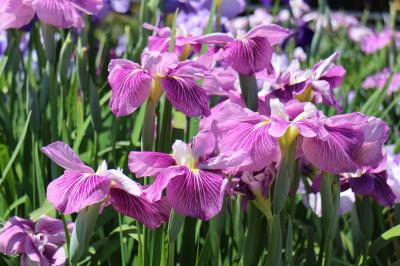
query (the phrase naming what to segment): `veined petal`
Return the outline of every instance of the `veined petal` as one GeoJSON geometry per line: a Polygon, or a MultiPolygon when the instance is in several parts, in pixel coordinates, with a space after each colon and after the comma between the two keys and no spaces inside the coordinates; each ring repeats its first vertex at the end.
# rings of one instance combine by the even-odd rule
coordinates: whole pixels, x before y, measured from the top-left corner
{"type": "Polygon", "coordinates": [[[272,55],[272,49],[271,45],[266,37],[254,37],[252,38],[237,40],[229,43],[225,46],[224,57],[230,66],[238,72],[247,75],[251,75],[264,69],[271,63],[272,55]]]}
{"type": "Polygon", "coordinates": [[[111,111],[117,116],[122,116],[130,114],[146,100],[149,95],[152,79],[152,78],[145,70],[141,69],[139,65],[128,60],[117,59],[110,61],[108,81],[111,87],[112,91],[110,102],[111,111]]]}
{"type": "Polygon", "coordinates": [[[248,153],[242,151],[234,152],[230,151],[232,152],[222,153],[221,153],[217,156],[209,159],[199,164],[199,169],[211,169],[228,170],[231,168],[235,168],[240,166],[241,165],[247,165],[252,163],[251,159],[248,153]]]}
{"type": "Polygon", "coordinates": [[[175,160],[170,154],[166,154],[158,152],[138,152],[134,151],[129,153],[129,157],[128,164],[129,170],[133,173],[138,177],[149,176],[153,176],[157,175],[160,171],[176,164],[175,160]]]}
{"type": "Polygon", "coordinates": [[[191,79],[174,76],[170,76],[161,79],[161,84],[165,92],[167,97],[175,108],[188,116],[201,116],[199,115],[207,116],[210,114],[210,110],[208,106],[208,97],[205,90],[198,85],[195,81],[191,79]]]}
{"type": "Polygon", "coordinates": [[[278,44],[284,40],[289,34],[289,30],[280,26],[273,24],[263,24],[255,27],[248,32],[246,36],[247,38],[262,37],[267,37],[271,46],[278,44]]]}
{"type": "Polygon", "coordinates": [[[187,168],[183,166],[177,166],[175,167],[171,167],[163,171],[156,177],[154,181],[150,186],[145,189],[146,198],[150,201],[157,201],[161,199],[162,194],[163,190],[167,187],[171,180],[172,179],[178,176],[184,175],[186,171],[187,168]]]}
{"type": "Polygon", "coordinates": [[[351,126],[343,124],[341,125],[330,126],[326,125],[320,129],[321,132],[316,137],[304,137],[301,146],[305,157],[313,164],[320,169],[324,171],[339,174],[337,173],[355,172],[358,168],[358,167],[354,160],[353,156],[361,147],[364,137],[362,132],[351,127],[351,126]]]}
{"type": "Polygon", "coordinates": [[[94,14],[101,10],[103,6],[103,1],[101,0],[69,0],[76,8],[88,14],[94,14]]]}
{"type": "Polygon", "coordinates": [[[33,8],[40,20],[47,24],[53,25],[53,26],[62,28],[79,27],[83,27],[84,23],[80,13],[70,1],[66,0],[32,0],[32,4],[33,8]]]}
{"type": "Polygon", "coordinates": [[[228,181],[221,176],[208,171],[198,170],[194,171],[186,169],[184,173],[172,179],[167,187],[167,196],[171,203],[174,210],[178,213],[183,215],[206,220],[210,219],[219,213],[222,207],[225,188],[228,181]]]}
{"type": "Polygon", "coordinates": [[[19,28],[27,24],[32,20],[34,16],[34,12],[32,7],[29,3],[25,3],[21,0],[12,0],[10,1],[6,1],[6,3],[2,3],[3,7],[0,7],[0,30],[6,30],[12,28],[19,28]]]}
{"type": "Polygon", "coordinates": [[[73,172],[90,173],[94,173],[93,169],[87,166],[83,163],[75,152],[65,143],[60,141],[57,141],[52,143],[47,146],[41,148],[41,151],[45,154],[54,162],[65,169],[73,172]]]}
{"type": "Polygon", "coordinates": [[[208,44],[225,44],[231,42],[235,40],[231,35],[224,33],[213,33],[202,36],[201,36],[195,39],[196,42],[208,44]]]}
{"type": "Polygon", "coordinates": [[[268,122],[264,122],[259,120],[249,119],[250,120],[238,121],[230,121],[217,124],[219,137],[218,145],[221,153],[238,152],[242,151],[248,153],[252,159],[252,163],[248,165],[241,165],[238,170],[245,171],[258,171],[265,167],[274,161],[278,160],[280,155],[278,141],[268,133],[269,126],[268,122]]]}
{"type": "Polygon", "coordinates": [[[135,196],[121,189],[117,188],[112,188],[110,191],[110,199],[111,203],[116,210],[121,213],[137,220],[145,225],[150,228],[155,228],[168,221],[169,215],[170,206],[168,202],[164,199],[153,202],[148,201],[145,197],[139,196],[135,196]]]}
{"type": "Polygon", "coordinates": [[[290,122],[284,121],[272,121],[268,129],[268,133],[272,136],[276,138],[279,138],[283,136],[290,125],[290,122]]]}
{"type": "Polygon", "coordinates": [[[47,200],[54,205],[56,209],[62,213],[67,214],[78,212],[82,209],[88,206],[99,202],[105,199],[108,194],[110,188],[111,180],[107,178],[93,174],[89,175],[89,174],[76,173],[68,171],[65,171],[63,176],[56,179],[49,184],[47,188],[47,200]]]}

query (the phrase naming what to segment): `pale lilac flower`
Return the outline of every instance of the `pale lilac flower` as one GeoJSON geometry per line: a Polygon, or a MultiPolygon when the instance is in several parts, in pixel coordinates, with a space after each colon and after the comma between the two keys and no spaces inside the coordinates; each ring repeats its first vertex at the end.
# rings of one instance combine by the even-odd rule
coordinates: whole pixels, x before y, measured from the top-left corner
{"type": "Polygon", "coordinates": [[[293,52],[293,58],[299,61],[300,62],[305,62],[307,59],[307,55],[303,49],[302,47],[296,47],[293,52]]]}
{"type": "Polygon", "coordinates": [[[208,158],[215,146],[215,141],[209,133],[200,133],[189,145],[179,140],[175,141],[172,148],[173,150],[173,155],[155,152],[131,152],[129,155],[129,161],[128,165],[131,172],[135,173],[137,177],[148,176],[155,176],[155,180],[148,192],[149,200],[158,200],[161,196],[164,189],[167,191],[167,197],[176,212],[183,215],[198,218],[204,220],[208,220],[215,216],[221,209],[227,180],[219,169],[225,169],[233,167],[244,161],[246,154],[240,153],[221,154],[216,157],[208,158]]]}
{"type": "MultiPolygon", "coordinates": [[[[310,208],[318,217],[322,217],[322,206],[321,195],[318,191],[307,194],[306,190],[305,190],[303,182],[300,182],[298,191],[303,197],[303,203],[306,207],[310,208]]],[[[355,202],[355,194],[349,188],[347,190],[340,192],[340,196],[339,207],[338,213],[341,215],[345,215],[351,211],[355,202]]]]}
{"type": "Polygon", "coordinates": [[[256,8],[253,14],[249,16],[248,15],[249,25],[252,28],[262,24],[270,24],[272,23],[274,18],[273,17],[265,8],[256,8]]]}
{"type": "Polygon", "coordinates": [[[372,30],[373,29],[367,28],[369,27],[358,25],[360,26],[354,26],[350,27],[348,31],[348,35],[351,40],[355,42],[361,42],[362,39],[367,36],[372,35],[374,34],[372,30]]]}
{"type": "Polygon", "coordinates": [[[388,176],[387,183],[392,190],[396,197],[395,199],[395,203],[399,203],[400,201],[400,154],[396,154],[394,153],[395,145],[389,145],[385,147],[385,151],[387,152],[387,166],[386,168],[388,176]]]}
{"type": "MultiPolygon", "coordinates": [[[[385,85],[389,78],[391,73],[390,74],[390,69],[386,68],[379,72],[371,75],[366,78],[361,85],[362,88],[367,89],[384,89],[385,85]]],[[[387,95],[390,95],[389,96],[400,89],[400,73],[393,73],[393,75],[387,89],[387,95]]]]}
{"type": "Polygon", "coordinates": [[[278,44],[289,35],[289,30],[273,24],[268,25],[260,25],[249,31],[246,35],[235,38],[228,34],[222,33],[213,33],[200,37],[196,39],[197,42],[210,44],[223,45],[223,58],[232,68],[242,74],[250,75],[270,67],[272,55],[272,46],[278,44]]]}
{"type": "Polygon", "coordinates": [[[74,0],[10,0],[12,1],[1,0],[0,11],[0,29],[19,28],[29,23],[33,18],[35,13],[41,21],[46,24],[61,28],[80,27],[84,27],[84,21],[82,15],[84,13],[89,14],[93,14],[99,11],[103,5],[102,0],[80,0],[82,1],[74,0]]]}
{"type": "Polygon", "coordinates": [[[359,24],[359,22],[357,18],[353,16],[339,11],[340,12],[331,12],[329,17],[317,11],[313,11],[304,15],[303,18],[306,22],[314,21],[323,28],[326,29],[330,28],[334,31],[336,31],[340,29],[341,28],[347,28],[360,25],[359,24]]]}
{"type": "MultiPolygon", "coordinates": [[[[35,222],[15,216],[10,218],[5,224],[0,233],[0,252],[11,257],[21,253],[20,263],[22,266],[27,265],[40,265],[44,266],[57,265],[65,265],[66,261],[66,255],[63,246],[66,242],[65,237],[64,225],[62,221],[48,216],[43,216],[35,222]]],[[[68,223],[68,229],[71,233],[73,227],[73,223],[68,223]]]]}
{"type": "Polygon", "coordinates": [[[117,116],[127,115],[133,112],[150,96],[153,101],[157,101],[164,90],[168,99],[177,110],[182,112],[189,116],[209,115],[208,98],[205,90],[196,83],[197,79],[209,77],[207,68],[200,64],[192,61],[187,61],[179,62],[177,55],[172,53],[162,53],[153,51],[142,54],[142,65],[123,59],[110,60],[108,81],[111,87],[112,91],[110,102],[111,111],[117,116]]]}
{"type": "Polygon", "coordinates": [[[305,1],[301,0],[290,0],[289,3],[290,7],[294,17],[297,18],[299,18],[305,14],[310,11],[310,7],[305,1]]]}
{"type": "MultiPolygon", "coordinates": [[[[183,11],[187,13],[193,13],[194,16],[198,11],[206,9],[206,10],[210,10],[212,4],[212,0],[202,0],[198,1],[184,0],[166,0],[162,2],[162,8],[165,12],[170,13],[174,12],[178,8],[183,11]]],[[[225,0],[221,2],[221,16],[224,17],[232,18],[243,12],[245,8],[246,4],[246,0],[225,0]]]]}
{"type": "Polygon", "coordinates": [[[107,165],[104,161],[97,172],[83,163],[72,149],[65,143],[57,141],[41,149],[46,155],[56,163],[65,169],[64,174],[50,183],[47,188],[47,199],[60,212],[66,214],[76,213],[88,206],[98,203],[103,203],[103,206],[110,204],[119,212],[123,214],[131,217],[151,228],[157,227],[162,223],[168,221],[169,209],[169,203],[162,199],[152,202],[147,200],[146,195],[148,188],[142,188],[141,185],[123,174],[121,170],[107,169],[107,165]]]}
{"type": "Polygon", "coordinates": [[[360,43],[361,49],[364,53],[369,54],[373,53],[387,46],[391,43],[392,39],[392,30],[386,27],[383,31],[379,32],[375,32],[372,34],[365,35],[361,40],[360,43]]]}

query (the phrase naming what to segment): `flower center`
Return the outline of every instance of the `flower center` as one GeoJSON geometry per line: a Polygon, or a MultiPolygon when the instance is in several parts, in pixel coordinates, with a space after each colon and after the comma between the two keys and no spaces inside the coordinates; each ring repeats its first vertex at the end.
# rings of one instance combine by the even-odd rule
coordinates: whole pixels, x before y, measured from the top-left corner
{"type": "Polygon", "coordinates": [[[194,154],[190,145],[183,142],[184,141],[177,140],[173,145],[173,155],[178,165],[183,166],[185,166],[193,171],[193,172],[198,171],[197,166],[198,160],[196,156],[194,154]]]}

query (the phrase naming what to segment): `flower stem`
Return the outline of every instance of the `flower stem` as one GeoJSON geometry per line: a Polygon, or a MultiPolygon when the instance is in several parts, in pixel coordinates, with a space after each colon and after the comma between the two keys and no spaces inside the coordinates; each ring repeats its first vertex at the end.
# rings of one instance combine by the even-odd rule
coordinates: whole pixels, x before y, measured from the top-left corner
{"type": "Polygon", "coordinates": [[[258,91],[257,82],[255,76],[256,75],[248,75],[240,74],[239,72],[239,80],[242,93],[245,102],[247,107],[253,111],[257,111],[258,107],[258,91]]]}

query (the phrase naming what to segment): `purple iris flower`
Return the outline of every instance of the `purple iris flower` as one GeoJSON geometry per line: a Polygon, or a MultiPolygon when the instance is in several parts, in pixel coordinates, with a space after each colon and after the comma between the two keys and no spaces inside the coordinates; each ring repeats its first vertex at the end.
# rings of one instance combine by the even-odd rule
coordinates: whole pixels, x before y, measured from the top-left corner
{"type": "Polygon", "coordinates": [[[263,73],[258,73],[257,77],[265,80],[266,84],[264,84],[264,98],[268,99],[277,97],[284,101],[288,101],[293,99],[297,99],[304,102],[309,101],[319,104],[321,103],[336,108],[336,110],[341,111],[341,107],[337,101],[335,96],[333,90],[339,86],[344,78],[345,72],[344,68],[342,66],[333,64],[339,55],[337,51],[335,53],[313,66],[311,70],[304,71],[298,68],[300,67],[298,62],[294,61],[289,65],[285,64],[280,57],[273,57],[274,75],[265,76],[263,73]]]}
{"type": "Polygon", "coordinates": [[[131,6],[131,0],[103,0],[103,7],[97,12],[94,15],[96,19],[102,18],[109,14],[112,11],[119,13],[124,14],[128,12],[131,6]]]}
{"type": "MultiPolygon", "coordinates": [[[[381,71],[377,73],[371,75],[366,78],[361,85],[362,88],[367,89],[384,89],[385,85],[389,78],[391,73],[390,74],[390,69],[386,68],[381,71]]],[[[389,96],[400,89],[400,73],[393,73],[393,75],[390,83],[387,89],[387,95],[389,96]]]]}
{"type": "MultiPolygon", "coordinates": [[[[166,0],[162,2],[162,10],[166,13],[171,13],[175,12],[177,8],[178,8],[186,13],[196,13],[201,10],[206,9],[210,10],[212,4],[212,0],[202,0],[198,1],[188,0],[166,0]]],[[[225,0],[221,2],[221,16],[223,17],[232,18],[243,12],[245,8],[246,4],[246,0],[225,0]]]]}
{"type": "Polygon", "coordinates": [[[294,38],[296,45],[301,47],[304,48],[310,47],[314,35],[314,31],[307,25],[309,24],[303,21],[304,20],[299,19],[296,24],[297,24],[297,30],[295,31],[294,38]]]}
{"type": "Polygon", "coordinates": [[[273,162],[279,162],[280,154],[278,139],[283,136],[290,126],[298,133],[298,157],[304,157],[315,166],[323,171],[337,174],[342,173],[355,172],[365,166],[376,167],[383,159],[381,149],[388,136],[388,126],[380,119],[366,116],[360,113],[355,113],[326,117],[310,103],[301,103],[294,100],[284,104],[277,99],[273,99],[270,104],[271,116],[267,117],[251,111],[236,104],[228,103],[216,113],[207,118],[202,124],[203,129],[208,127],[217,136],[220,152],[231,152],[246,151],[252,159],[252,163],[243,167],[242,171],[259,171],[273,162]]]}
{"type": "Polygon", "coordinates": [[[59,28],[82,27],[84,26],[84,21],[82,17],[82,13],[93,14],[99,11],[103,5],[102,0],[84,0],[82,1],[74,0],[12,0],[10,1],[2,1],[3,3],[0,8],[0,30],[12,28],[20,28],[30,22],[36,14],[43,23],[52,25],[59,28]]]}
{"type": "Polygon", "coordinates": [[[234,69],[241,74],[251,75],[267,68],[271,68],[272,50],[272,46],[273,46],[279,43],[288,36],[289,30],[273,24],[267,25],[259,25],[248,32],[245,36],[236,38],[236,39],[229,34],[221,33],[214,33],[202,36],[196,39],[197,42],[210,44],[223,45],[223,59],[234,69]]]}
{"type": "Polygon", "coordinates": [[[175,108],[189,116],[209,115],[208,98],[205,90],[196,83],[196,79],[204,78],[209,76],[207,68],[200,64],[190,61],[179,62],[177,55],[172,53],[149,52],[142,54],[142,65],[127,60],[121,59],[110,60],[108,81],[112,89],[112,94],[110,102],[110,107],[113,113],[117,116],[129,115],[149,97],[154,101],[157,101],[161,95],[163,90],[169,100],[175,108]]]}
{"type": "Polygon", "coordinates": [[[395,149],[394,145],[389,145],[385,147],[385,151],[387,152],[387,164],[386,171],[387,169],[388,178],[387,182],[390,187],[395,195],[396,195],[395,203],[399,203],[400,201],[400,154],[393,153],[395,149]]]}
{"type": "Polygon", "coordinates": [[[227,180],[224,175],[220,170],[232,168],[246,160],[246,154],[238,152],[237,154],[229,153],[221,154],[215,157],[209,157],[216,145],[211,133],[200,133],[189,145],[179,140],[175,141],[172,154],[167,154],[155,152],[131,152],[129,155],[129,161],[128,165],[131,172],[135,173],[137,177],[148,176],[156,176],[154,182],[148,192],[149,200],[158,200],[161,196],[164,189],[167,191],[167,197],[176,212],[183,215],[198,218],[204,220],[209,220],[221,211],[227,180]]]}
{"type": "Polygon", "coordinates": [[[168,220],[169,210],[169,204],[165,199],[161,198],[154,202],[147,200],[146,195],[148,188],[142,188],[140,184],[132,180],[121,172],[121,170],[108,169],[104,161],[97,172],[83,163],[72,149],[65,143],[57,141],[41,149],[46,155],[56,163],[65,169],[64,174],[50,183],[47,188],[47,200],[54,205],[56,209],[62,213],[67,214],[78,212],[88,206],[98,203],[103,203],[103,207],[111,204],[118,212],[131,217],[151,228],[157,227],[168,220]]]}
{"type": "MultiPolygon", "coordinates": [[[[66,255],[63,246],[66,242],[65,237],[64,225],[62,221],[57,219],[46,216],[43,216],[35,222],[18,217],[15,216],[10,218],[5,224],[0,233],[0,252],[10,256],[14,256],[18,254],[22,254],[20,260],[20,265],[41,265],[45,266],[56,265],[65,265],[66,261],[66,255]]],[[[68,229],[71,233],[73,227],[73,223],[68,223],[68,229]]]]}
{"type": "MultiPolygon", "coordinates": [[[[186,59],[190,54],[193,50],[199,52],[202,46],[193,41],[195,37],[191,34],[186,32],[184,28],[178,27],[175,38],[174,51],[172,52],[176,53],[181,61],[186,59]]],[[[170,43],[171,31],[170,27],[165,27],[159,28],[147,23],[142,26],[147,29],[155,32],[155,35],[148,37],[148,49],[151,51],[168,52],[170,43]]]]}
{"type": "Polygon", "coordinates": [[[386,28],[381,32],[376,32],[372,34],[367,35],[362,38],[360,44],[361,49],[364,53],[369,54],[373,53],[387,46],[391,43],[393,34],[391,29],[387,28],[386,28]]]}
{"type": "Polygon", "coordinates": [[[367,168],[360,172],[346,176],[343,186],[349,186],[354,193],[356,194],[368,196],[374,198],[377,202],[383,206],[389,207],[393,205],[395,201],[396,197],[392,190],[387,182],[387,174],[386,170],[382,170],[378,171],[372,168],[367,168]]]}

